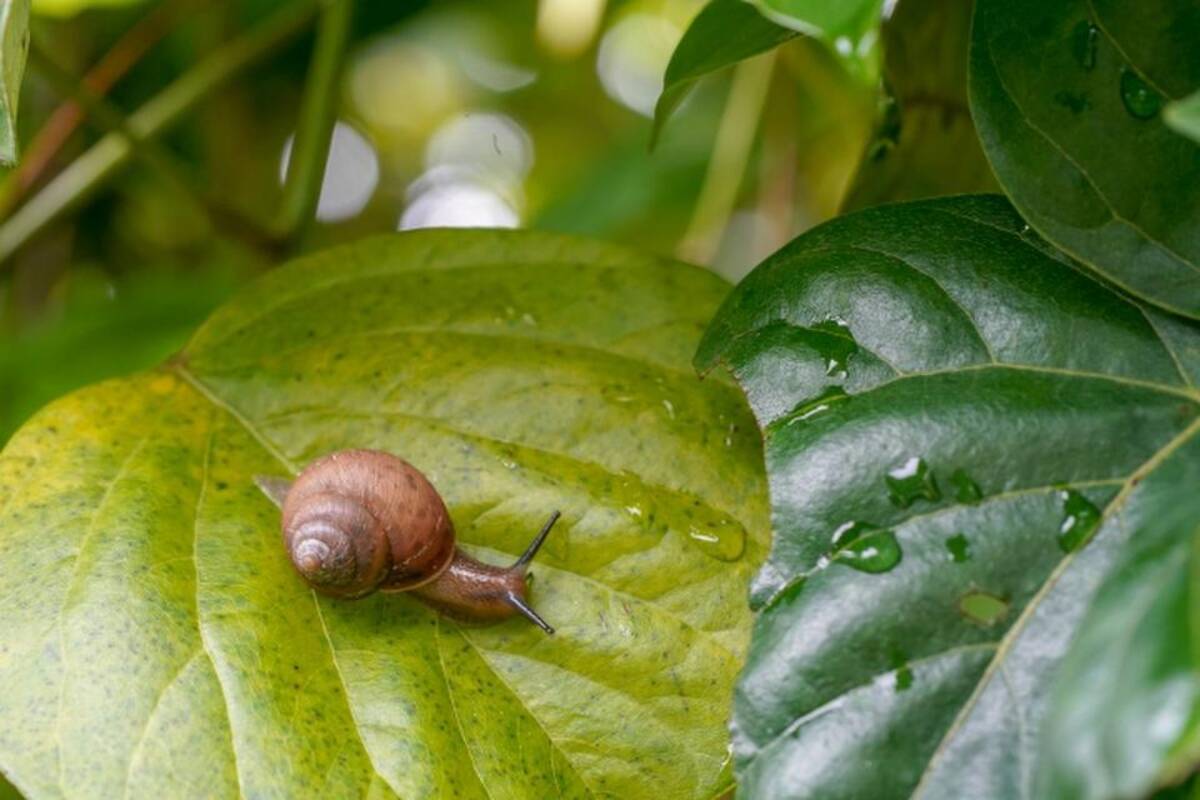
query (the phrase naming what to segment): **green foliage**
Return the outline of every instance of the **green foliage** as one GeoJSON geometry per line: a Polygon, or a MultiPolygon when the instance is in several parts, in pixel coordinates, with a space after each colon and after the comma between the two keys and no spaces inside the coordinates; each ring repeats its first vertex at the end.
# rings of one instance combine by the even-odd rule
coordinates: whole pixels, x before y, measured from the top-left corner
{"type": "Polygon", "coordinates": [[[1173,783],[1193,772],[1200,757],[1200,612],[1196,595],[1200,573],[1200,510],[1194,488],[1200,480],[1200,447],[1193,438],[1146,477],[1127,500],[1124,522],[1131,527],[1128,546],[1109,570],[1111,574],[1081,626],[1081,633],[1059,671],[1051,711],[1042,733],[1043,762],[1036,796],[1083,798],[1143,797],[1164,783],[1173,783]]]}
{"type": "Polygon", "coordinates": [[[11,784],[7,781],[2,773],[0,773],[0,800],[21,800],[21,796],[11,784]]]}
{"type": "Polygon", "coordinates": [[[1172,128],[1200,144],[1200,90],[1183,99],[1169,104],[1164,110],[1164,121],[1172,128]]]}
{"type": "Polygon", "coordinates": [[[72,283],[84,285],[70,290],[57,319],[49,320],[15,334],[0,336],[0,443],[4,442],[34,412],[53,399],[92,382],[154,366],[183,346],[202,320],[233,291],[234,276],[215,269],[180,275],[166,272],[135,275],[115,283],[86,278],[85,272],[78,271],[72,283]]]}
{"type": "Polygon", "coordinates": [[[669,117],[699,78],[771,49],[795,37],[798,32],[772,23],[744,0],[713,0],[702,9],[685,32],[674,52],[665,72],[663,89],[655,107],[652,147],[669,117]]]}
{"type": "MultiPolygon", "coordinates": [[[[771,555],[751,586],[759,617],[734,704],[735,761],[741,789],[748,797],[1040,797],[1031,784],[1053,672],[1083,624],[1088,601],[1107,576],[1119,571],[1125,544],[1168,502],[1163,484],[1185,493],[1200,465],[1200,402],[1193,384],[1200,376],[1200,329],[1132,301],[1097,281],[1036,237],[1003,199],[976,196],[868,209],[814,229],[764,262],[727,299],[706,334],[696,358],[700,368],[728,365],[744,388],[764,432],[775,535],[771,555]]],[[[1057,731],[1061,752],[1107,753],[1080,743],[1136,720],[1131,711],[1099,730],[1076,724],[1057,731]]],[[[1143,653],[1166,653],[1184,619],[1138,629],[1143,653]]],[[[1150,675],[1130,687],[1129,709],[1161,710],[1150,675]]],[[[1171,715],[1162,750],[1192,735],[1186,709],[1171,715]]],[[[1121,579],[1139,593],[1159,588],[1161,566],[1121,579]]],[[[1118,797],[1118,775],[1095,769],[1096,797],[1118,797]]],[[[1099,703],[1094,691],[1069,686],[1065,704],[1099,703]]],[[[1123,640],[1107,637],[1107,656],[1127,654],[1123,640]]],[[[1185,644],[1171,664],[1191,666],[1185,644]]],[[[1179,610],[1176,596],[1161,599],[1167,612],[1179,610]]]]}
{"type": "Polygon", "coordinates": [[[61,16],[66,17],[77,14],[88,9],[97,8],[118,7],[136,4],[145,0],[32,0],[32,8],[35,13],[51,16],[61,16]]]}
{"type": "Polygon", "coordinates": [[[0,164],[13,164],[17,157],[17,111],[29,44],[29,0],[0,0],[0,164]]]}
{"type": "MultiPolygon", "coordinates": [[[[84,15],[32,22],[65,56],[55,92],[72,96],[69,70],[88,70],[109,111],[81,136],[33,81],[21,106],[31,157],[0,186],[0,288],[8,330],[0,344],[0,438],[42,400],[88,381],[160,362],[223,291],[148,279],[161,265],[262,264],[401,224],[518,224],[636,241],[643,249],[689,254],[733,275],[839,208],[857,212],[812,230],[766,259],[735,291],[704,271],[586,240],[541,233],[432,231],[358,241],[286,264],[219,309],[165,365],[61,398],[28,423],[0,455],[0,796],[58,797],[255,796],[716,798],[737,787],[744,798],[1196,798],[1200,748],[1200,500],[1200,240],[1200,14],[1194,0],[960,0],[718,0],[705,4],[610,4],[600,21],[549,13],[550,5],[262,2],[101,11],[127,0],[33,0],[33,11],[84,15]],[[413,460],[444,493],[465,549],[495,563],[510,560],[553,507],[566,516],[535,564],[534,605],[560,632],[549,638],[520,619],[488,627],[456,623],[399,594],[343,603],[314,597],[293,574],[278,540],[279,513],[253,487],[251,475],[294,473],[315,456],[353,445],[382,448],[413,460]],[[63,303],[58,291],[97,264],[118,283],[117,302],[63,303]],[[316,20],[315,35],[248,81],[234,81],[316,20]],[[698,10],[668,62],[652,123],[644,118],[677,27],[698,10]],[[723,87],[700,79],[778,47],[723,87]],[[292,135],[289,179],[277,176],[281,143],[292,135]],[[326,165],[332,129],[346,151],[326,165]]],[[[0,0],[0,157],[11,157],[29,8],[0,0]]]]}
{"type": "Polygon", "coordinates": [[[582,240],[532,233],[437,231],[372,239],[315,255],[275,271],[213,315],[180,356],[158,370],[95,386],[50,405],[16,435],[0,458],[0,734],[0,767],[29,796],[213,796],[714,797],[728,788],[726,702],[749,629],[743,586],[765,553],[766,508],[757,434],[736,386],[695,378],[686,360],[727,286],[701,270],[582,240]],[[250,482],[254,474],[292,472],[318,455],[351,445],[385,449],[414,461],[443,492],[464,548],[496,563],[511,559],[553,507],[565,516],[535,565],[534,603],[559,630],[553,638],[520,620],[484,628],[454,624],[402,594],[339,602],[316,598],[291,571],[279,541],[279,513],[250,482]]]}
{"type": "Polygon", "coordinates": [[[882,26],[884,94],[875,133],[842,202],[843,213],[883,203],[943,195],[992,191],[998,189],[982,150],[967,105],[967,59],[972,3],[935,0],[902,0],[882,26]]]}
{"type": "Polygon", "coordinates": [[[767,17],[780,24],[821,40],[833,49],[851,69],[868,79],[873,78],[877,69],[878,53],[878,34],[883,0],[751,0],[767,17]]]}
{"type": "Polygon", "coordinates": [[[1054,244],[1126,290],[1170,310],[1200,317],[1200,191],[1200,147],[1165,126],[1160,111],[1166,100],[1181,98],[1200,87],[1200,59],[1196,58],[1195,43],[1200,40],[1200,19],[1191,0],[1155,0],[1143,3],[1022,0],[978,0],[971,53],[971,105],[987,156],[1002,186],[1028,222],[1054,244]]]}

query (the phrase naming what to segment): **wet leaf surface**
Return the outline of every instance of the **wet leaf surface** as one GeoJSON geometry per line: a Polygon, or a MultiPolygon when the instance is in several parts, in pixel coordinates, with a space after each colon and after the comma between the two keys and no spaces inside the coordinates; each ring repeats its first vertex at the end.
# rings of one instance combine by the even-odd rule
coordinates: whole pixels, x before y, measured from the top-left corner
{"type": "Polygon", "coordinates": [[[178,359],[154,371],[94,386],[54,403],[18,432],[0,457],[0,768],[29,798],[209,795],[219,797],[714,797],[729,786],[726,725],[730,690],[748,634],[744,584],[765,553],[766,513],[758,434],[735,386],[697,379],[686,360],[727,286],[707,272],[583,240],[529,233],[441,231],[385,237],[314,255],[275,271],[213,315],[178,359]],[[250,481],[255,474],[287,474],[327,451],[370,446],[403,455],[424,471],[444,494],[465,550],[496,563],[511,560],[554,507],[564,518],[535,563],[532,602],[559,631],[552,638],[520,619],[485,628],[454,624],[400,593],[351,602],[316,598],[293,573],[279,542],[279,513],[250,481]]]}
{"type": "MultiPolygon", "coordinates": [[[[757,616],[751,649],[735,695],[734,746],[740,790],[748,797],[894,798],[1039,797],[1035,782],[1052,677],[1079,630],[1096,589],[1113,571],[1142,520],[1162,506],[1153,487],[1200,469],[1200,397],[1194,387],[1200,367],[1200,333],[1192,324],[1140,305],[1100,283],[1032,233],[1004,199],[980,195],[875,208],[835,220],[800,237],[755,269],[722,306],[698,350],[697,365],[732,369],[764,429],[775,538],[769,559],[752,584],[757,616]],[[833,319],[857,344],[843,371],[829,374],[826,324],[833,319]],[[869,542],[874,535],[887,568],[865,572],[842,559],[843,541],[869,542]]],[[[1167,648],[1166,627],[1142,634],[1167,648]]],[[[1152,694],[1141,693],[1142,711],[1158,708],[1152,694]]]]}
{"type": "Polygon", "coordinates": [[[1195,57],[1195,42],[1200,40],[1200,14],[1191,0],[1154,0],[1144,3],[1089,0],[1049,3],[1034,0],[979,0],[976,5],[970,67],[970,103],[985,151],[1002,187],[1027,221],[1055,245],[1133,293],[1163,307],[1193,317],[1200,316],[1200,178],[1200,145],[1168,128],[1161,112],[1167,101],[1178,100],[1200,88],[1200,60],[1195,57]]]}

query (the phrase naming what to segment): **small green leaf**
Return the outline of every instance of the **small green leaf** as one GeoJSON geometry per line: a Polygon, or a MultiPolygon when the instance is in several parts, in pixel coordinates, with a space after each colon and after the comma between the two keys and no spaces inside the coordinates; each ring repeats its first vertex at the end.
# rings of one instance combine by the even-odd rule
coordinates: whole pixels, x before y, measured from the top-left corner
{"type": "Polygon", "coordinates": [[[664,76],[664,87],[655,109],[651,148],[655,144],[666,121],[699,78],[771,49],[797,36],[797,32],[777,25],[768,20],[749,3],[742,0],[712,0],[699,13],[684,34],[672,55],[664,76]]]}
{"type": "Polygon", "coordinates": [[[1040,782],[1034,796],[1081,798],[1087,800],[1147,796],[1153,789],[1185,778],[1200,761],[1200,604],[1196,595],[1200,582],[1200,504],[1194,489],[1200,479],[1200,453],[1194,441],[1187,443],[1188,456],[1182,450],[1142,481],[1126,504],[1125,518],[1133,527],[1129,539],[1081,626],[1082,630],[1064,660],[1056,678],[1050,713],[1043,730],[1040,782]]]}
{"type": "Polygon", "coordinates": [[[44,797],[547,797],[712,798],[729,788],[727,702],[749,630],[744,587],[766,548],[766,504],[757,431],[735,385],[697,379],[686,360],[727,286],[708,272],[584,240],[529,232],[427,231],[368,240],[311,256],[274,271],[212,315],[180,356],[158,370],[94,386],[54,403],[18,431],[0,457],[0,769],[35,800],[44,797]],[[510,561],[553,508],[564,516],[533,566],[532,604],[558,629],[552,638],[520,619],[489,626],[457,625],[400,592],[347,602],[315,597],[292,571],[279,540],[279,512],[251,482],[254,474],[285,475],[328,451],[352,446],[380,448],[412,460],[443,493],[464,549],[495,563],[510,561]]]}
{"type": "Polygon", "coordinates": [[[821,40],[856,74],[868,81],[874,80],[878,71],[878,38],[884,0],[751,0],[767,17],[780,25],[821,40]]]}
{"type": "Polygon", "coordinates": [[[29,0],[0,0],[0,164],[14,164],[17,158],[17,112],[21,86],[29,48],[29,0]]]}
{"type": "Polygon", "coordinates": [[[1120,0],[977,0],[972,33],[969,100],[985,151],[998,180],[1025,219],[1052,243],[1129,292],[1177,313],[1200,318],[1200,153],[1200,146],[1165,126],[1161,109],[1167,101],[1185,97],[1200,88],[1200,61],[1194,48],[1200,39],[1200,17],[1192,0],[1153,0],[1131,3],[1120,0]]]}
{"type": "Polygon", "coordinates": [[[1183,99],[1170,103],[1164,110],[1164,119],[1168,125],[1176,131],[1190,138],[1200,144],[1200,90],[1183,99]]]}
{"type": "MultiPolygon", "coordinates": [[[[758,614],[749,655],[734,696],[734,753],[740,791],[750,797],[905,798],[942,799],[1077,796],[1039,792],[1033,785],[1052,674],[1081,626],[1089,599],[1157,506],[1148,499],[1155,485],[1194,487],[1200,468],[1200,326],[1140,304],[1104,284],[1035,236],[1004,199],[979,195],[882,206],[836,219],[803,235],[758,266],[724,302],[696,355],[699,368],[728,365],[746,393],[763,430],[775,532],[771,554],[751,586],[758,614]],[[890,530],[890,568],[873,573],[842,568],[838,561],[849,530],[890,530]],[[858,345],[841,375],[830,375],[813,331],[829,319],[838,320],[858,345]],[[814,398],[839,396],[819,413],[811,413],[814,398]]],[[[1124,736],[1152,736],[1148,721],[1155,710],[1175,720],[1171,698],[1148,692],[1128,700],[1146,712],[1124,736]]]]}

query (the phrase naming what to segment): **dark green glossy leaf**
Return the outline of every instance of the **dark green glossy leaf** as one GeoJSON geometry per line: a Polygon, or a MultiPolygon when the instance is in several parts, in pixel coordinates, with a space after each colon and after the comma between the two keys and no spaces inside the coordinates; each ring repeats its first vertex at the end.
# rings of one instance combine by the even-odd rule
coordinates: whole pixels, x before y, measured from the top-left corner
{"type": "Polygon", "coordinates": [[[1050,713],[1042,734],[1043,759],[1037,796],[1094,799],[1144,797],[1157,786],[1185,778],[1200,761],[1200,588],[1200,502],[1194,489],[1200,482],[1200,453],[1194,443],[1189,443],[1190,457],[1182,450],[1147,477],[1131,495],[1123,522],[1131,527],[1128,546],[1115,563],[1058,675],[1050,713]]]}
{"type": "Polygon", "coordinates": [[[663,89],[655,108],[651,147],[655,144],[664,124],[698,79],[706,75],[773,48],[797,36],[797,31],[770,22],[749,3],[742,0],[712,0],[699,13],[685,32],[673,53],[665,73],[663,89]]]}
{"type": "Polygon", "coordinates": [[[1002,186],[1028,222],[1053,243],[1128,291],[1166,308],[1190,316],[1200,316],[1200,156],[1200,146],[1165,127],[1160,112],[1164,103],[1200,89],[1200,58],[1196,58],[1195,43],[1200,40],[1200,10],[1192,0],[1104,1],[978,0],[974,22],[970,77],[971,108],[987,155],[1002,186]]]}
{"type": "Polygon", "coordinates": [[[967,54],[972,3],[935,0],[901,0],[882,26],[884,93],[875,134],[869,143],[842,206],[846,212],[884,203],[950,194],[998,190],[982,150],[967,105],[967,54]]]}
{"type": "Polygon", "coordinates": [[[710,273],[583,240],[532,233],[432,231],[379,238],[318,254],[275,271],[209,318],[179,358],[155,371],[95,386],[52,404],[15,435],[0,458],[0,769],[31,799],[46,797],[598,797],[711,798],[728,788],[727,701],[749,628],[743,587],[765,551],[766,513],[758,436],[734,385],[699,381],[686,363],[705,322],[728,288],[710,273]],[[317,598],[294,576],[279,541],[279,513],[251,482],[255,474],[287,474],[324,452],[350,446],[379,447],[406,457],[428,474],[448,503],[463,547],[493,562],[509,561],[553,507],[565,516],[534,565],[533,605],[559,630],[552,638],[520,619],[485,627],[454,624],[400,593],[342,602],[317,598]]]}
{"type": "Polygon", "coordinates": [[[748,660],[735,692],[735,767],[745,796],[771,798],[1038,798],[1033,785],[1050,677],[1078,629],[1090,598],[1153,503],[1146,489],[1181,467],[1200,470],[1200,393],[1200,332],[1190,324],[1142,307],[1103,285],[1036,237],[1002,198],[981,196],[942,199],[868,209],[813,229],[761,264],[729,297],[708,330],[697,355],[697,366],[732,368],[764,428],[775,535],[772,552],[753,584],[752,599],[759,612],[748,660]],[[890,570],[868,574],[840,561],[835,541],[849,524],[890,531],[901,554],[890,570]],[[830,345],[822,324],[832,318],[858,346],[842,373],[828,370],[830,345]]]}
{"type": "Polygon", "coordinates": [[[1164,110],[1164,119],[1170,127],[1200,144],[1200,90],[1183,99],[1169,104],[1164,110]]]}
{"type": "Polygon", "coordinates": [[[18,104],[29,44],[29,0],[0,0],[0,164],[13,164],[17,157],[17,131],[16,124],[18,104]]]}

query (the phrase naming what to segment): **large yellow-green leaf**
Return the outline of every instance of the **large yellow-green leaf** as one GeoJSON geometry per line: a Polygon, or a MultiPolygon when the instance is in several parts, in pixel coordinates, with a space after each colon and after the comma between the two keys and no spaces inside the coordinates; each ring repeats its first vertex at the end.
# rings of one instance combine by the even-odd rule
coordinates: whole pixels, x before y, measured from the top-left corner
{"type": "Polygon", "coordinates": [[[18,432],[0,458],[0,769],[29,797],[603,797],[706,798],[728,786],[726,721],[730,691],[748,629],[743,586],[764,552],[765,500],[757,432],[733,385],[695,379],[687,360],[726,286],[700,270],[581,240],[527,233],[436,231],[371,240],[304,259],[273,273],[214,315],[180,356],[159,370],[95,386],[52,404],[18,432]],[[559,631],[552,638],[520,619],[485,628],[449,623],[404,594],[350,602],[316,598],[292,573],[279,542],[278,512],[250,482],[253,474],[291,472],[319,454],[351,445],[386,449],[412,460],[442,489],[466,549],[501,562],[520,550],[551,508],[565,515],[534,567],[533,604],[559,631]]]}

